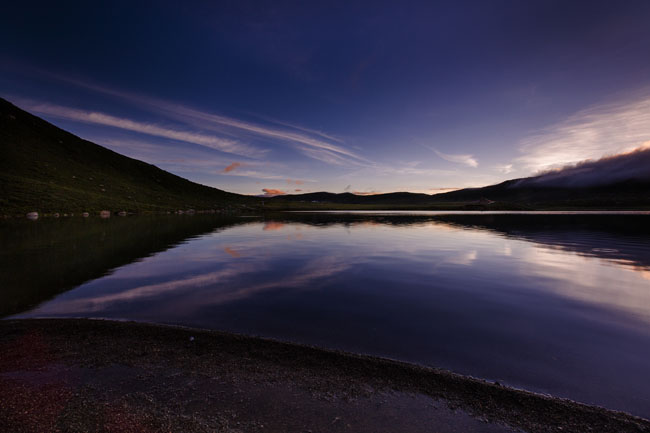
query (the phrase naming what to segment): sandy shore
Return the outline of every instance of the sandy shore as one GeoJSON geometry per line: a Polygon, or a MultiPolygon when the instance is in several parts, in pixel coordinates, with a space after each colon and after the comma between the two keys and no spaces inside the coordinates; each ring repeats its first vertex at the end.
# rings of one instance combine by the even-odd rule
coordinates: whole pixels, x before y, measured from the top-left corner
{"type": "Polygon", "coordinates": [[[0,320],[0,432],[80,431],[135,432],[146,431],[301,432],[555,432],[650,432],[650,421],[617,412],[517,390],[444,371],[382,359],[211,331],[124,322],[64,319],[60,320],[0,320]]]}

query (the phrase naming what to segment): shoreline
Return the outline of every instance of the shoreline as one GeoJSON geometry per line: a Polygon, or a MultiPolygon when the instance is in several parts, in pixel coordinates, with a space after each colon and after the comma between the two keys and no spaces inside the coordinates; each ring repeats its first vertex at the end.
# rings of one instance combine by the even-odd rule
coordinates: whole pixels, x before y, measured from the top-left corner
{"type": "Polygon", "coordinates": [[[455,431],[459,423],[465,426],[459,431],[598,432],[650,432],[650,421],[621,412],[512,388],[443,370],[393,360],[223,332],[169,325],[89,319],[11,319],[0,321],[0,388],[11,391],[13,397],[0,403],[0,429],[18,432],[44,430],[101,430],[111,418],[98,409],[116,404],[129,413],[121,418],[134,419],[149,430],[234,431],[293,431],[298,419],[314,431],[338,431],[345,426],[356,426],[357,431],[379,431],[388,424],[376,420],[390,412],[402,431],[455,431]],[[332,411],[342,413],[332,425],[318,418],[332,411]],[[404,423],[419,418],[429,420],[404,429],[404,423]],[[168,394],[171,388],[190,390],[188,395],[168,394]],[[50,398],[55,402],[66,400],[69,404],[52,408],[47,403],[50,398]],[[36,407],[51,408],[49,417],[43,418],[36,407]],[[196,408],[177,412],[170,408],[189,405],[196,408]],[[126,381],[109,393],[111,383],[126,381]],[[215,397],[215,387],[229,390],[215,397]],[[415,412],[398,422],[406,410],[415,412]],[[29,416],[16,418],[14,414],[21,411],[29,416]],[[258,409],[272,403],[281,406],[258,409]],[[242,402],[233,404],[235,394],[242,402]],[[237,424],[230,422],[234,413],[237,424]],[[446,429],[438,421],[448,423],[446,429]],[[202,389],[202,383],[212,385],[202,389]]]}
{"type": "Polygon", "coordinates": [[[463,206],[435,207],[418,206],[410,207],[381,206],[377,207],[352,206],[348,207],[326,207],[315,209],[307,207],[303,208],[289,207],[283,208],[243,206],[237,209],[219,209],[162,211],[148,210],[73,212],[50,212],[32,211],[25,213],[10,213],[0,212],[0,219],[11,220],[18,220],[25,219],[35,221],[39,219],[100,219],[132,217],[137,216],[179,216],[212,215],[219,217],[237,217],[248,216],[247,213],[256,212],[262,216],[266,214],[282,213],[327,214],[366,214],[385,213],[392,214],[425,212],[483,214],[583,214],[618,215],[622,214],[639,215],[645,215],[650,214],[650,210],[646,207],[561,207],[532,207],[528,208],[514,207],[489,207],[479,208],[463,206]]]}

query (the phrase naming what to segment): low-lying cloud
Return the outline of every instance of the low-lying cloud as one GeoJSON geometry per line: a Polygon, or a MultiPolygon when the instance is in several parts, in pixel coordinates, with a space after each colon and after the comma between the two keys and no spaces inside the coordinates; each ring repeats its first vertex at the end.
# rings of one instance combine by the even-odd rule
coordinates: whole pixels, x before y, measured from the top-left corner
{"type": "Polygon", "coordinates": [[[598,160],[587,160],[580,163],[544,173],[535,177],[523,179],[513,186],[518,187],[529,187],[533,186],[552,187],[592,187],[628,181],[650,181],[650,143],[633,151],[616,155],[605,157],[598,160]]]}

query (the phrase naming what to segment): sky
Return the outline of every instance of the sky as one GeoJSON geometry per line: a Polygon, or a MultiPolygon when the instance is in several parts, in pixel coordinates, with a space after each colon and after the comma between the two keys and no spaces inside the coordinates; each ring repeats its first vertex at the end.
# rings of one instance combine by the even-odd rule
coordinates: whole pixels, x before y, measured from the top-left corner
{"type": "Polygon", "coordinates": [[[435,193],[452,189],[488,185],[650,145],[650,1],[611,1],[495,0],[370,2],[124,1],[105,2],[10,2],[0,16],[0,96],[79,136],[194,181],[233,192],[256,195],[324,191],[366,194],[400,191],[435,193]]]}

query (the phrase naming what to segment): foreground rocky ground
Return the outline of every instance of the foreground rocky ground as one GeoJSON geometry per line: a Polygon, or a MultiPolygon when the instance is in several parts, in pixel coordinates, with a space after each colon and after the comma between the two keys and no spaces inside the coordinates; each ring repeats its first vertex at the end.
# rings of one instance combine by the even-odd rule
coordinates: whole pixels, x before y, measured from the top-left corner
{"type": "Polygon", "coordinates": [[[520,391],[442,371],[397,362],[230,334],[133,323],[66,319],[62,320],[16,320],[0,322],[0,432],[104,431],[109,432],[205,431],[239,432],[558,432],[650,432],[650,421],[603,409],[520,391]]]}

